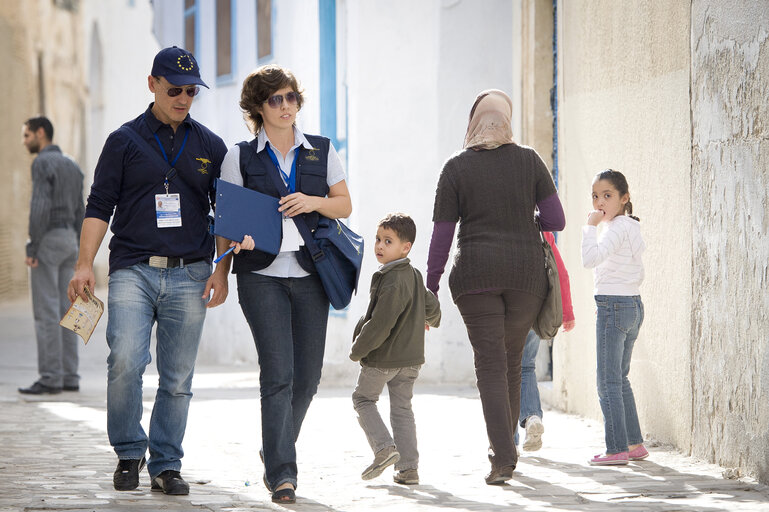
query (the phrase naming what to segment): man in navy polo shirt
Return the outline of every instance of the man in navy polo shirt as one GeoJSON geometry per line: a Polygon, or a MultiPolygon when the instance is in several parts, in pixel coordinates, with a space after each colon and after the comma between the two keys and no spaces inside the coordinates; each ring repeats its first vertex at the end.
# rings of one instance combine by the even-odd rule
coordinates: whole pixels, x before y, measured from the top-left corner
{"type": "Polygon", "coordinates": [[[162,49],[155,57],[148,85],[155,99],[144,113],[111,134],[107,139],[97,165],[82,227],[79,256],[68,292],[70,300],[84,296],[84,286],[94,289],[93,261],[112,216],[109,268],[107,343],[110,349],[108,360],[108,437],[119,459],[113,480],[116,491],[137,489],[147,447],[150,454],[148,464],[152,490],[177,495],[189,494],[189,486],[181,477],[182,440],[185,433],[193,372],[206,309],[223,303],[227,295],[227,270],[230,261],[224,260],[212,274],[213,237],[208,232],[208,214],[214,199],[214,182],[227,149],[222,139],[187,114],[200,86],[204,86],[195,57],[183,49],[175,47],[162,49]],[[155,322],[157,342],[156,359],[159,381],[147,436],[140,423],[142,415],[142,376],[150,358],[150,336],[155,322]]]}

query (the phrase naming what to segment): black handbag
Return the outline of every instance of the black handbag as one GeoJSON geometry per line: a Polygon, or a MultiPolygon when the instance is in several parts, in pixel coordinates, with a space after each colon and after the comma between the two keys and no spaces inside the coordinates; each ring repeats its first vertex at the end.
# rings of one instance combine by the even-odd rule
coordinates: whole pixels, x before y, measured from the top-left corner
{"type": "MultiPolygon", "coordinates": [[[[301,214],[292,218],[309,251],[330,303],[334,309],[341,310],[348,306],[354,292],[356,292],[362,264],[364,245],[363,238],[336,219],[330,219],[321,215],[319,221],[317,229],[312,232],[301,214]]],[[[288,196],[290,192],[278,174],[278,170],[273,168],[273,172],[268,172],[272,178],[275,185],[282,196],[288,196]]]]}
{"type": "Polygon", "coordinates": [[[544,237],[540,228],[540,235],[544,256],[544,267],[548,282],[548,291],[539,313],[532,328],[541,339],[553,339],[562,325],[563,315],[562,302],[559,277],[553,249],[544,237]]]}

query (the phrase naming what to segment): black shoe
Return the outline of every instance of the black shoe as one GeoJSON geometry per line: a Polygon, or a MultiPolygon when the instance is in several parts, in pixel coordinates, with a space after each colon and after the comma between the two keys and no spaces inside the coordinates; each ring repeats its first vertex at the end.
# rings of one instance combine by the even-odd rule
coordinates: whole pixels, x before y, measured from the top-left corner
{"type": "Polygon", "coordinates": [[[154,491],[161,491],[165,494],[170,495],[189,495],[189,486],[182,478],[179,471],[167,470],[162,472],[152,479],[151,490],[154,491]]]}
{"type": "Polygon", "coordinates": [[[58,394],[62,392],[62,387],[51,387],[43,384],[38,381],[34,383],[34,384],[27,388],[18,388],[18,391],[23,394],[39,395],[44,394],[58,394]]]}
{"type": "Polygon", "coordinates": [[[292,504],[296,503],[296,497],[295,490],[289,487],[273,492],[271,496],[271,500],[276,503],[283,504],[292,504]]]}
{"type": "Polygon", "coordinates": [[[79,385],[64,385],[62,389],[64,390],[62,391],[77,392],[79,391],[79,385]]]}
{"type": "Polygon", "coordinates": [[[143,456],[141,459],[122,459],[118,461],[118,464],[113,476],[113,483],[115,490],[122,491],[126,491],[136,489],[139,483],[139,473],[145,465],[146,460],[143,456]]]}

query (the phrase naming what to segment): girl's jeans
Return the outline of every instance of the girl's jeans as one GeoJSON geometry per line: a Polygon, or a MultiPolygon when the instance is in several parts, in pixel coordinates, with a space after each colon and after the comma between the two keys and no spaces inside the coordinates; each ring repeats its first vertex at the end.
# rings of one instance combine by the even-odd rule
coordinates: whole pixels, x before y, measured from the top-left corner
{"type": "Polygon", "coordinates": [[[644,318],[644,308],[640,296],[618,296],[596,295],[597,315],[596,331],[597,345],[597,385],[600,405],[604,416],[605,430],[606,454],[613,454],[628,451],[628,445],[641,444],[643,440],[640,428],[634,397],[628,376],[633,348],[644,318]]]}
{"type": "MultiPolygon", "coordinates": [[[[537,381],[536,370],[536,359],[539,349],[541,340],[532,329],[528,332],[523,352],[521,367],[521,392],[519,422],[520,428],[525,428],[525,421],[531,416],[537,416],[541,419],[543,415],[537,381]]],[[[519,443],[519,433],[517,428],[514,438],[516,447],[519,443]]]]}

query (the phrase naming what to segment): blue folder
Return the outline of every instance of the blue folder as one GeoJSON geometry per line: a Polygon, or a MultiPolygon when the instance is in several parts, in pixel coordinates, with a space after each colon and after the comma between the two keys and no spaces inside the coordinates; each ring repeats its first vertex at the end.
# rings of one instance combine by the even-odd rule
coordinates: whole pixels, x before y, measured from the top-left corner
{"type": "Polygon", "coordinates": [[[221,180],[216,179],[216,203],[214,229],[214,234],[227,239],[240,242],[245,235],[250,235],[254,240],[256,249],[273,254],[279,254],[281,242],[281,225],[282,217],[279,211],[279,199],[262,193],[221,180]]]}

